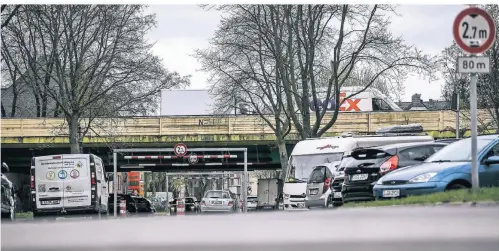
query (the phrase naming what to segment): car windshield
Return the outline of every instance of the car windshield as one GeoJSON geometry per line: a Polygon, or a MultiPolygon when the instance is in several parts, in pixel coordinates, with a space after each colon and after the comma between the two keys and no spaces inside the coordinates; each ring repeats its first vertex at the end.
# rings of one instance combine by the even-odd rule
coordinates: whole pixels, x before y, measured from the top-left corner
{"type": "Polygon", "coordinates": [[[310,155],[306,155],[292,156],[290,161],[291,167],[286,178],[286,182],[307,182],[310,175],[315,167],[321,164],[327,163],[331,163],[336,161],[340,161],[343,156],[343,152],[339,152],[337,153],[318,154],[310,155]]]}
{"type": "Polygon", "coordinates": [[[195,200],[192,198],[185,198],[185,203],[195,203],[195,200]]]}
{"type": "MultiPolygon", "coordinates": [[[[434,154],[428,158],[425,162],[466,162],[471,161],[471,138],[467,138],[450,144],[434,154]]],[[[477,139],[477,151],[479,152],[488,144],[493,140],[489,139],[477,139]]]]}
{"type": "Polygon", "coordinates": [[[257,201],[257,197],[248,197],[247,200],[249,202],[253,202],[257,201]]]}

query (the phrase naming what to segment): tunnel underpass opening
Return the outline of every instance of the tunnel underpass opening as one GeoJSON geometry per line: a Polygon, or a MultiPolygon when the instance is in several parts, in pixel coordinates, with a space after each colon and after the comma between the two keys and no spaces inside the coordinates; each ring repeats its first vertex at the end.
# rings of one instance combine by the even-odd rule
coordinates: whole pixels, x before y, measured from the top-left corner
{"type": "MultiPolygon", "coordinates": [[[[198,148],[188,149],[185,144],[180,143],[171,148],[145,148],[113,149],[113,194],[114,192],[113,204],[117,205],[118,190],[117,175],[118,171],[130,171],[161,172],[166,172],[166,182],[169,183],[169,176],[178,176],[199,175],[199,173],[192,173],[196,171],[204,173],[217,172],[232,171],[227,168],[237,166],[242,167],[242,188],[248,187],[248,152],[247,148],[198,148]],[[118,154],[122,155],[123,159],[129,160],[130,164],[122,165],[118,168],[118,154]],[[157,155],[143,155],[143,154],[157,153],[157,155]],[[237,160],[241,157],[242,152],[242,162],[237,160]],[[215,161],[220,159],[223,161],[215,161]],[[200,160],[203,160],[200,164],[200,160]]],[[[243,212],[247,214],[247,192],[242,192],[243,198],[243,212]]],[[[113,206],[113,215],[117,218],[117,207],[113,206]]],[[[166,194],[168,195],[168,189],[166,194]]]]}

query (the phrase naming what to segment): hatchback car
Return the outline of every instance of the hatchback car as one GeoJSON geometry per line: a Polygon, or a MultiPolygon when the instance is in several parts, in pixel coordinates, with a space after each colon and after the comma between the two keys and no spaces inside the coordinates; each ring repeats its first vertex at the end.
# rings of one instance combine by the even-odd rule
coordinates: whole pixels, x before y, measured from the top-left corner
{"type": "Polygon", "coordinates": [[[213,212],[234,212],[234,205],[235,201],[230,195],[229,191],[221,190],[211,190],[206,192],[201,202],[200,213],[213,212]]]}
{"type": "Polygon", "coordinates": [[[399,168],[415,165],[420,163],[448,144],[443,143],[428,142],[417,142],[413,143],[404,143],[387,145],[383,146],[354,150],[349,157],[343,159],[340,165],[345,167],[345,178],[342,187],[341,195],[343,202],[374,200],[373,191],[373,186],[378,179],[388,173],[399,168]]]}
{"type": "MultiPolygon", "coordinates": [[[[450,144],[426,160],[425,162],[410,168],[405,168],[394,171],[378,180],[374,188],[374,196],[378,199],[404,197],[414,195],[419,195],[471,187],[471,139],[467,138],[450,144]]],[[[479,167],[479,185],[483,187],[499,185],[499,135],[477,136],[477,144],[479,167]]]]}
{"type": "Polygon", "coordinates": [[[151,201],[145,198],[137,196],[132,196],[132,197],[136,202],[138,213],[155,213],[156,210],[155,209],[151,201]]]}
{"type": "Polygon", "coordinates": [[[258,199],[257,196],[248,196],[247,199],[247,209],[248,211],[252,210],[256,210],[257,208],[258,203],[258,199]]]}
{"type": "Polygon", "coordinates": [[[333,173],[331,169],[340,162],[334,162],[332,163],[326,163],[315,167],[309,177],[307,183],[307,187],[306,194],[305,203],[308,208],[313,207],[329,207],[331,203],[330,197],[329,196],[331,192],[330,185],[333,178],[333,173]]]}

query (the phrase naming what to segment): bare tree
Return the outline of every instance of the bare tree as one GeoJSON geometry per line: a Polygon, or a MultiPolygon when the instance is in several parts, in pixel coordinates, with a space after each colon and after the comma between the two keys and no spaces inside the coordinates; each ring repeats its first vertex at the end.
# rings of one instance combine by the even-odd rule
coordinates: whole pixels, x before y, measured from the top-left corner
{"type": "MultiPolygon", "coordinates": [[[[46,92],[47,96],[55,102],[55,111],[61,111],[68,124],[71,153],[81,153],[81,139],[91,128],[95,118],[112,115],[127,115],[140,113],[144,114],[153,109],[160,90],[187,83],[187,79],[181,77],[176,73],[170,73],[163,68],[159,58],[150,53],[151,45],[144,40],[145,33],[155,25],[154,15],[147,15],[143,13],[144,6],[136,5],[54,5],[52,6],[23,6],[23,15],[12,21],[7,28],[28,67],[28,73],[32,75],[29,80],[33,81],[38,92],[46,92]]],[[[44,112],[47,101],[42,99],[42,117],[44,112]]]]}
{"type": "MultiPolygon", "coordinates": [[[[311,51],[309,56],[297,56],[297,62],[309,59],[308,68],[301,70],[301,81],[284,81],[293,85],[303,86],[301,96],[287,91],[288,103],[293,103],[300,108],[297,113],[290,113],[293,119],[294,124],[302,138],[321,136],[333,126],[337,119],[341,107],[345,101],[371,87],[383,85],[399,85],[406,77],[409,72],[427,73],[430,77],[434,72],[435,60],[412,47],[404,44],[403,39],[394,37],[387,29],[390,23],[387,14],[395,13],[393,7],[381,5],[342,5],[328,8],[315,6],[297,7],[297,15],[298,28],[303,32],[296,32],[299,47],[298,51],[311,51]],[[331,74],[326,85],[324,100],[334,99],[334,112],[326,118],[327,108],[327,102],[318,102],[321,98],[317,90],[319,85],[315,76],[314,65],[323,65],[323,62],[314,63],[315,60],[321,60],[321,56],[314,60],[314,50],[324,43],[317,38],[332,40],[330,44],[326,43],[324,47],[331,46],[333,52],[330,61],[330,68],[331,74]],[[353,80],[363,87],[343,98],[339,98],[342,87],[349,85],[353,80]],[[310,113],[310,105],[314,111],[314,119],[310,113]],[[362,77],[356,80],[356,72],[362,77]],[[304,23],[302,16],[307,16],[304,23]],[[329,35],[322,35],[329,30],[329,35]],[[308,44],[299,41],[310,41],[308,44]],[[330,22],[331,18],[335,22],[330,22]]],[[[292,22],[288,21],[290,27],[292,22]]]]}
{"type": "Polygon", "coordinates": [[[210,73],[210,83],[213,93],[219,97],[219,104],[224,104],[230,108],[240,105],[251,107],[273,131],[276,137],[276,144],[279,148],[281,165],[284,171],[287,165],[288,157],[284,140],[291,130],[291,122],[285,106],[283,86],[280,79],[276,73],[278,61],[272,55],[272,48],[261,39],[262,33],[258,27],[264,23],[271,21],[271,15],[262,14],[268,12],[268,7],[258,5],[244,6],[239,5],[221,7],[226,11],[232,14],[222,20],[219,30],[211,41],[212,48],[202,51],[197,51],[196,57],[201,61],[204,70],[210,73]]]}
{"type": "MultiPolygon", "coordinates": [[[[495,31],[496,41],[485,55],[490,57],[491,61],[491,70],[490,74],[478,74],[477,91],[478,98],[477,103],[478,108],[487,109],[493,120],[497,130],[499,127],[499,41],[499,30],[495,31]]],[[[446,81],[443,87],[442,96],[447,100],[451,100],[453,93],[457,93],[459,98],[461,108],[465,110],[469,109],[469,87],[470,79],[468,74],[461,74],[457,73],[457,57],[466,55],[455,42],[442,52],[441,59],[441,65],[443,76],[446,81]]],[[[483,5],[482,7],[493,17],[496,23],[499,23],[499,5],[483,5]]],[[[481,126],[485,128],[491,127],[486,121],[482,121],[481,126]]]]}
{"type": "Polygon", "coordinates": [[[2,20],[1,29],[2,29],[8,25],[11,20],[17,13],[20,7],[20,5],[10,5],[12,6],[5,5],[1,5],[1,10],[2,20]]]}

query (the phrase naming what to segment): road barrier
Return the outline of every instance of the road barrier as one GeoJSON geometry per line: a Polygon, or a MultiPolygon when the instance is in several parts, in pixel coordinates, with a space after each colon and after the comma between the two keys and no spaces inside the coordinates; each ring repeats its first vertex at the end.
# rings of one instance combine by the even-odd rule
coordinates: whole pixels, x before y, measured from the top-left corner
{"type": "Polygon", "coordinates": [[[180,199],[178,200],[177,201],[177,215],[185,215],[185,199],[180,199]]]}
{"type": "Polygon", "coordinates": [[[126,217],[126,200],[120,200],[120,214],[122,217],[126,217]]]}

